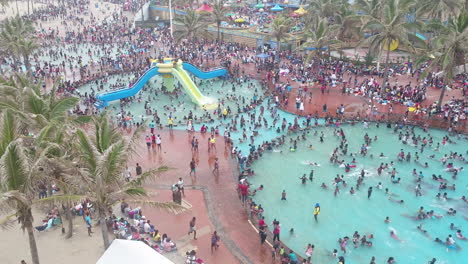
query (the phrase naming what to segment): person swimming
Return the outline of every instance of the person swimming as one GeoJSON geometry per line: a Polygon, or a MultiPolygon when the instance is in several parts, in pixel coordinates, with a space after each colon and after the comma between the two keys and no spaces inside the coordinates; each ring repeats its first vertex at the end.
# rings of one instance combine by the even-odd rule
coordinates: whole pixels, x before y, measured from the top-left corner
{"type": "Polygon", "coordinates": [[[390,231],[390,236],[396,240],[401,242],[402,240],[399,238],[398,237],[396,234],[396,231],[394,229],[390,228],[389,227],[390,231]]]}

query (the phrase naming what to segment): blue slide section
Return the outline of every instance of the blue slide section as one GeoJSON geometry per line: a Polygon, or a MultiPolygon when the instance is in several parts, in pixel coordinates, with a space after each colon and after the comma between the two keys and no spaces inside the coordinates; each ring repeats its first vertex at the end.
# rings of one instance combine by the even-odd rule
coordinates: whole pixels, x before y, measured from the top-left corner
{"type": "Polygon", "coordinates": [[[96,106],[100,107],[104,107],[108,105],[108,102],[121,99],[128,97],[133,96],[138,93],[151,78],[158,74],[158,67],[152,67],[144,73],[132,87],[124,89],[116,90],[104,93],[97,94],[96,97],[101,104],[96,106]]]}
{"type": "Polygon", "coordinates": [[[201,79],[209,79],[217,77],[223,77],[223,76],[227,77],[227,70],[223,68],[222,68],[207,72],[201,71],[200,69],[189,63],[182,63],[183,69],[189,72],[197,77],[201,79]]]}

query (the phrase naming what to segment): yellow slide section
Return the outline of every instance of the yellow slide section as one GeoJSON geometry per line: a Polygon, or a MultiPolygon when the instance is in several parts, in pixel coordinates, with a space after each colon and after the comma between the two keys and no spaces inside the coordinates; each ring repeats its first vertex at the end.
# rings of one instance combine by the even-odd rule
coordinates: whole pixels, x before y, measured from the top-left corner
{"type": "Polygon", "coordinates": [[[181,83],[183,87],[192,99],[193,102],[201,106],[205,104],[205,102],[203,102],[203,97],[204,97],[201,93],[198,88],[185,71],[186,70],[174,68],[172,71],[173,76],[178,79],[179,82],[181,83]]]}

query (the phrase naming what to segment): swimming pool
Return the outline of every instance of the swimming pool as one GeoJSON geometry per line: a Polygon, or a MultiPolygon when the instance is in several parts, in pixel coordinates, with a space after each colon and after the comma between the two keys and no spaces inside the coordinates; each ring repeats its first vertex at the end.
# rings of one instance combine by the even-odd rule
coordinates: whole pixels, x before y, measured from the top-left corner
{"type": "MultiPolygon", "coordinates": [[[[455,182],[437,159],[452,151],[466,155],[466,139],[453,139],[457,143],[441,146],[439,152],[432,150],[446,133],[440,130],[432,130],[425,132],[419,128],[415,128],[416,135],[427,136],[428,132],[433,137],[434,145],[426,148],[420,156],[421,163],[428,162],[429,168],[425,168],[413,162],[397,162],[396,156],[401,149],[413,155],[421,149],[401,143],[394,132],[383,124],[378,129],[373,123],[367,130],[360,124],[342,126],[350,144],[348,156],[343,159],[350,164],[353,158],[349,154],[360,150],[364,135],[368,133],[370,138],[379,137],[371,144],[367,158],[356,154],[356,167],[346,174],[343,168],[333,165],[329,161],[330,155],[340,142],[340,136],[334,136],[334,128],[320,127],[306,132],[306,141],[298,141],[298,151],[289,152],[291,137],[297,138],[301,133],[286,136],[286,144],[270,153],[265,153],[251,168],[257,173],[251,180],[253,189],[262,184],[266,189],[257,192],[254,200],[265,208],[264,215],[271,228],[271,223],[275,218],[281,222],[282,229],[281,240],[304,257],[304,247],[309,243],[314,244],[316,249],[312,259],[315,263],[333,263],[337,261],[329,256],[334,248],[342,255],[337,239],[346,236],[351,238],[355,230],[362,235],[374,234],[373,247],[362,247],[354,248],[352,242],[347,243],[346,263],[368,263],[372,256],[377,257],[377,263],[382,263],[392,256],[400,263],[424,263],[434,257],[438,258],[438,263],[460,263],[461,259],[468,257],[466,251],[446,252],[446,246],[432,242],[437,237],[444,240],[450,233],[462,248],[468,243],[455,237],[456,230],[452,230],[448,227],[452,222],[464,232],[468,210],[467,204],[459,199],[462,195],[467,195],[467,181],[464,170],[460,172],[455,182]],[[444,190],[440,193],[447,192],[450,199],[446,202],[434,198],[438,191],[438,182],[431,180],[431,174],[441,175],[457,185],[456,191],[444,190]],[[396,176],[402,179],[400,184],[391,183],[388,170],[377,176],[377,168],[380,163],[390,163],[392,160],[398,172],[396,176]],[[433,210],[437,213],[445,216],[441,219],[414,220],[406,216],[415,216],[420,206],[424,206],[425,210],[433,210]],[[415,197],[414,190],[416,183],[412,171],[414,167],[425,175],[422,185],[423,197],[415,197]],[[334,198],[332,182],[338,173],[348,184],[347,188],[341,187],[338,195],[334,198]],[[361,168],[366,170],[364,185],[352,196],[349,191],[350,187],[355,187],[361,168]],[[304,174],[308,175],[313,168],[315,177],[313,183],[309,182],[303,186],[299,178],[304,174]],[[313,208],[316,202],[321,204],[321,213],[317,224],[313,218],[313,208]],[[403,205],[388,200],[390,195],[384,193],[386,187],[393,194],[392,199],[405,201],[403,205]],[[458,212],[456,216],[447,216],[445,213],[448,208],[454,208],[458,212]],[[401,242],[390,237],[390,229],[395,230],[401,242]],[[287,191],[287,202],[280,201],[282,189],[287,191]],[[422,223],[424,229],[428,230],[428,236],[424,234],[415,227],[422,223]],[[374,187],[371,199],[367,199],[367,190],[370,185],[374,187]],[[322,181],[329,187],[326,191],[320,187],[322,181]],[[318,142],[322,131],[324,135],[324,143],[318,142]],[[308,166],[309,162],[317,162],[320,166],[308,166]],[[376,186],[382,182],[383,189],[379,190],[376,186]],[[383,222],[388,215],[390,223],[383,222]],[[294,228],[294,234],[289,234],[290,228],[294,228]],[[427,158],[435,153],[436,159],[427,158]],[[385,157],[378,157],[382,152],[385,157]]],[[[166,125],[164,117],[170,111],[176,118],[177,129],[187,129],[183,117],[192,109],[195,115],[201,115],[205,112],[194,107],[188,96],[182,93],[176,98],[160,93],[153,97],[154,90],[161,86],[162,79],[156,76],[141,94],[141,98],[152,97],[151,106],[159,112],[162,125],[166,125]]],[[[247,88],[247,84],[237,85],[235,93],[231,90],[232,84],[218,80],[199,82],[201,91],[209,96],[225,99],[232,109],[237,109],[237,102],[226,100],[230,95],[241,94],[249,101],[256,90],[247,88]]],[[[283,135],[270,127],[261,127],[256,129],[259,135],[255,139],[255,146],[283,135]]],[[[273,118],[268,110],[270,106],[267,99],[253,110],[236,116],[238,121],[242,115],[248,121],[248,115],[253,114],[258,118],[261,106],[265,107],[265,118],[271,126],[273,118]]],[[[149,118],[144,112],[143,104],[136,101],[125,109],[131,112],[136,122],[149,118]]],[[[240,142],[242,130],[230,133],[234,143],[246,156],[249,151],[249,141],[240,142]]],[[[221,136],[234,120],[232,116],[224,120],[217,120],[213,123],[204,123],[210,127],[218,126],[221,136]]],[[[279,120],[286,119],[288,123],[292,123],[296,115],[278,110],[276,114],[279,120]]],[[[129,79],[131,75],[121,76],[110,77],[109,83],[116,83],[116,78],[129,79]]],[[[260,96],[264,93],[256,81],[252,81],[260,96]]],[[[246,128],[249,137],[252,132],[252,124],[247,122],[246,128]]],[[[462,167],[464,162],[457,160],[453,162],[455,167],[462,167]]],[[[109,107],[114,111],[119,111],[118,102],[109,107]]],[[[199,131],[202,123],[197,123],[194,130],[199,131]]],[[[82,87],[80,91],[89,90],[89,87],[82,87]]],[[[303,124],[304,118],[299,118],[299,123],[303,124]]],[[[323,120],[319,120],[319,124],[323,124],[323,120]]]]}
{"type": "MultiPolygon", "coordinates": [[[[156,76],[152,78],[138,94],[134,96],[134,100],[127,105],[124,109],[127,113],[129,112],[133,118],[134,122],[141,122],[145,120],[149,120],[153,116],[147,115],[143,105],[147,100],[152,110],[157,112],[162,125],[166,126],[168,115],[171,114],[175,124],[180,125],[185,129],[187,121],[183,118],[188,116],[189,111],[192,111],[194,116],[200,121],[201,117],[206,114],[212,115],[214,111],[206,111],[195,105],[190,99],[189,95],[179,90],[178,94],[168,94],[162,92],[163,77],[156,76]]],[[[210,80],[201,80],[197,78],[193,78],[194,81],[205,96],[216,98],[219,102],[223,101],[225,107],[230,107],[233,112],[237,112],[238,105],[241,107],[249,103],[256,93],[258,98],[263,96],[264,92],[260,84],[255,80],[250,80],[236,85],[218,78],[210,80]]],[[[133,80],[133,74],[118,74],[107,77],[107,82],[103,83],[103,90],[99,92],[104,92],[125,87],[133,80]],[[111,85],[120,84],[122,85],[112,89],[111,85]]],[[[120,101],[112,101],[107,108],[114,113],[120,113],[120,101]]],[[[95,81],[82,86],[78,89],[81,94],[91,91],[91,87],[96,87],[95,81]]],[[[179,85],[176,80],[175,85],[179,85]]]]}
{"type": "MultiPolygon", "coordinates": [[[[438,159],[451,151],[461,153],[466,156],[467,148],[467,139],[452,139],[457,143],[441,146],[438,152],[433,149],[446,133],[439,130],[431,130],[426,133],[421,129],[415,127],[415,134],[429,138],[428,133],[433,137],[434,143],[433,147],[426,147],[423,153],[415,147],[401,143],[393,130],[382,125],[378,128],[373,124],[367,129],[360,125],[346,125],[342,127],[348,139],[348,156],[341,158],[351,164],[352,158],[349,154],[359,152],[365,133],[372,138],[378,137],[377,141],[371,143],[367,157],[356,154],[356,166],[348,173],[341,167],[331,164],[329,160],[333,151],[340,143],[341,137],[334,135],[334,128],[321,127],[307,132],[306,141],[299,141],[297,151],[289,152],[289,142],[273,152],[267,153],[251,166],[257,174],[250,180],[254,184],[251,189],[263,185],[265,190],[257,191],[254,201],[265,209],[264,215],[271,231],[273,218],[281,222],[281,240],[304,257],[305,247],[308,243],[316,245],[312,259],[313,263],[337,263],[330,255],[334,248],[342,255],[338,239],[346,236],[350,237],[345,256],[347,263],[369,263],[372,256],[376,256],[376,263],[385,263],[390,256],[394,257],[398,263],[425,263],[435,257],[438,263],[462,263],[462,259],[468,259],[468,254],[466,250],[447,252],[445,246],[433,241],[437,237],[444,241],[450,233],[460,247],[467,248],[468,242],[457,238],[449,227],[452,222],[466,235],[468,231],[467,226],[468,204],[458,199],[463,195],[467,195],[467,180],[465,170],[459,173],[456,180],[451,179],[452,173],[447,172],[438,159]],[[451,184],[456,183],[456,191],[448,190],[440,190],[448,193],[449,200],[445,201],[436,199],[439,183],[431,179],[431,174],[442,175],[451,184]],[[390,163],[392,160],[397,171],[396,178],[400,177],[402,181],[398,184],[391,183],[388,168],[379,177],[376,170],[381,163],[390,163]],[[362,235],[374,234],[372,247],[360,246],[354,249],[352,241],[354,231],[362,235]],[[424,206],[425,211],[434,210],[435,214],[445,215],[440,219],[413,220],[407,216],[416,216],[419,206],[424,206]],[[415,198],[416,177],[412,173],[413,168],[425,176],[422,185],[423,196],[415,198]],[[337,174],[344,175],[344,179],[348,184],[347,189],[340,185],[340,193],[335,197],[332,183],[337,174]],[[364,184],[354,195],[350,194],[350,187],[356,188],[356,180],[362,168],[366,171],[364,184]],[[412,152],[411,162],[399,162],[396,157],[400,150],[412,152]],[[307,177],[313,168],[314,180],[303,185],[299,178],[305,173],[307,177]],[[313,219],[314,203],[320,203],[321,212],[316,223],[313,219]],[[415,152],[419,152],[421,163],[428,162],[429,167],[425,168],[413,162],[415,152]],[[450,208],[457,210],[456,216],[447,216],[446,211],[450,208]],[[390,236],[390,230],[395,230],[400,242],[390,236]],[[369,185],[374,187],[370,200],[367,197],[369,185]],[[284,189],[287,194],[287,201],[281,201],[281,194],[284,189]],[[427,236],[417,229],[418,224],[428,231],[427,236]],[[389,196],[396,200],[404,200],[404,204],[388,201],[389,196]],[[324,142],[320,144],[319,137],[324,132],[324,142]],[[381,191],[376,187],[380,181],[384,187],[381,191]],[[322,181],[327,185],[328,189],[321,188],[322,181]],[[388,188],[392,196],[385,193],[384,188],[388,188]],[[383,222],[388,215],[390,223],[383,222]],[[435,153],[435,159],[427,158],[435,153]],[[319,166],[307,165],[316,162],[319,166]],[[293,235],[288,231],[294,227],[293,235]],[[387,157],[379,157],[381,152],[387,157]],[[313,150],[308,148],[313,145],[313,150]]],[[[456,167],[463,167],[466,162],[457,160],[449,160],[456,167]]]]}

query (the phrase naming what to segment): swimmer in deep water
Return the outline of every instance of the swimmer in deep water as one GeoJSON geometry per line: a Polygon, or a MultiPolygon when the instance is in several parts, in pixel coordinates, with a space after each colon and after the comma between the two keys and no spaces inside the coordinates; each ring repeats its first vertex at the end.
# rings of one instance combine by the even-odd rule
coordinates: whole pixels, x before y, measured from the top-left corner
{"type": "Polygon", "coordinates": [[[396,203],[403,204],[404,202],[404,200],[400,200],[394,199],[391,197],[389,197],[388,200],[393,202],[396,203]]]}
{"type": "Polygon", "coordinates": [[[403,241],[399,238],[398,237],[395,232],[396,231],[392,230],[390,232],[390,236],[396,240],[401,242],[403,241]]]}
{"type": "Polygon", "coordinates": [[[306,184],[307,180],[306,174],[305,174],[301,177],[298,178],[301,180],[302,184],[306,184]]]}

